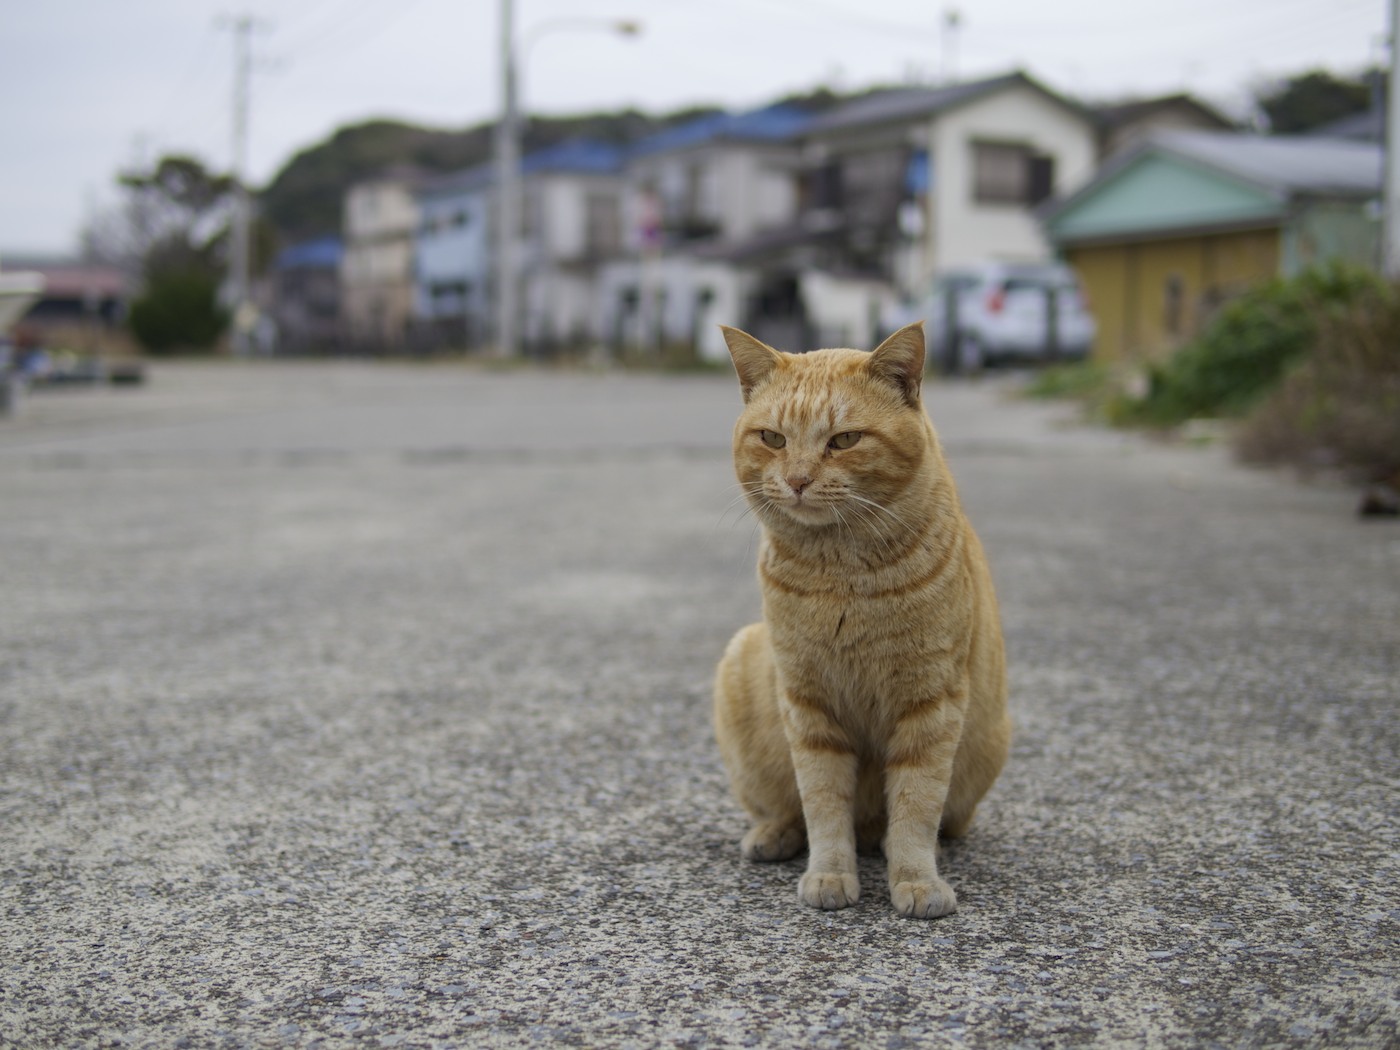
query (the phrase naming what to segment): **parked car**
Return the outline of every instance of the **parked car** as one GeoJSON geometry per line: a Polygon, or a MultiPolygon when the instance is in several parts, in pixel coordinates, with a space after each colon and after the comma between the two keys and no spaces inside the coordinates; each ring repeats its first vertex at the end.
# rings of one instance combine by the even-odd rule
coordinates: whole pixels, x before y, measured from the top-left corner
{"type": "Polygon", "coordinates": [[[1068,360],[1087,356],[1097,329],[1078,278],[1069,267],[1058,263],[1034,264],[989,263],[943,273],[934,279],[927,295],[901,310],[898,325],[923,319],[930,363],[943,371],[974,372],[990,362],[1068,360]]]}

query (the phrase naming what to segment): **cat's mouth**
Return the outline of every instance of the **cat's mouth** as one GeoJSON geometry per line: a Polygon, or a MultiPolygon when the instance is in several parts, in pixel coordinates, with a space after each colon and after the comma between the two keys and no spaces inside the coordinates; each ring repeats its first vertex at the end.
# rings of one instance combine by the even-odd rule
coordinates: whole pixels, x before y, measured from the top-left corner
{"type": "Polygon", "coordinates": [[[780,509],[794,520],[807,525],[826,524],[833,520],[832,508],[827,500],[813,497],[810,492],[793,492],[782,499],[775,501],[780,509]]]}

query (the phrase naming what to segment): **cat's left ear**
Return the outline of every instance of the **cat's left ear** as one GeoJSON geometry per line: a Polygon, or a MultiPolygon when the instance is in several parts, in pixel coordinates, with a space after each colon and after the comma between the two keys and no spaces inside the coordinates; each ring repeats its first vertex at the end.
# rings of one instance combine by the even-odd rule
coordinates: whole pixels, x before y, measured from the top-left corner
{"type": "Polygon", "coordinates": [[[901,328],[891,335],[872,352],[867,368],[872,374],[896,387],[910,407],[919,407],[925,356],[925,340],[922,320],[901,328]]]}
{"type": "Polygon", "coordinates": [[[743,399],[747,403],[753,390],[777,367],[781,359],[778,351],[739,329],[721,325],[721,329],[739,377],[743,399]]]}

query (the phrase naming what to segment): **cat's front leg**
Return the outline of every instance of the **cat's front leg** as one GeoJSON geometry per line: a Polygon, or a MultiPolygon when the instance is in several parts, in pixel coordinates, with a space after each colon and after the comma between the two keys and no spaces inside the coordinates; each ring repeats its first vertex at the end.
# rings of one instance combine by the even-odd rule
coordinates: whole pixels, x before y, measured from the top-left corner
{"type": "Polygon", "coordinates": [[[957,911],[956,893],[939,875],[937,867],[938,830],[947,796],[965,708],[957,696],[928,699],[913,705],[900,717],[886,755],[885,781],[888,822],[885,846],[892,903],[900,914],[920,918],[934,918],[957,911]]]}
{"type": "Polygon", "coordinates": [[[799,896],[806,904],[831,911],[855,904],[859,898],[854,821],[854,804],[858,770],[856,752],[846,735],[818,703],[788,692],[783,703],[784,720],[803,809],[809,847],[809,866],[799,882],[799,896]]]}

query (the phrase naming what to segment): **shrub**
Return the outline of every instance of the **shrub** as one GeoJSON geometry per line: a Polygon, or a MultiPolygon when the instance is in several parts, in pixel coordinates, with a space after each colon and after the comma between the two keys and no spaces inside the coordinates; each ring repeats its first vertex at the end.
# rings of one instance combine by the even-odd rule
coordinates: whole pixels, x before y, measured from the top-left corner
{"type": "Polygon", "coordinates": [[[127,323],[133,334],[146,350],[154,354],[166,354],[184,351],[209,349],[215,344],[227,324],[227,316],[217,302],[218,282],[214,276],[191,270],[182,272],[166,272],[152,277],[144,294],[132,303],[127,323]]]}
{"type": "Polygon", "coordinates": [[[1336,467],[1370,481],[1400,477],[1400,288],[1371,287],[1345,313],[1331,312],[1319,320],[1314,351],[1294,368],[1244,423],[1237,437],[1238,453],[1248,461],[1336,467]]]}
{"type": "Polygon", "coordinates": [[[1110,381],[1109,369],[1099,362],[1088,360],[1048,367],[1036,373],[1024,390],[1027,397],[1046,399],[1091,399],[1098,395],[1110,381]]]}
{"type": "Polygon", "coordinates": [[[1147,395],[1140,400],[1121,399],[1110,412],[1115,422],[1170,426],[1198,416],[1239,416],[1251,409],[1280,379],[1286,370],[1314,345],[1320,325],[1345,314],[1361,295],[1376,293],[1380,282],[1367,270],[1335,264],[1307,271],[1293,279],[1276,279],[1254,289],[1223,307],[1203,333],[1163,363],[1150,369],[1147,395]]]}

